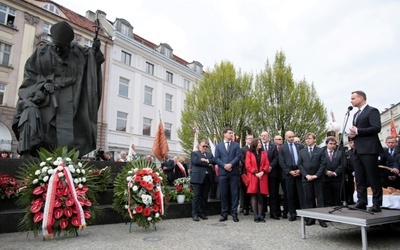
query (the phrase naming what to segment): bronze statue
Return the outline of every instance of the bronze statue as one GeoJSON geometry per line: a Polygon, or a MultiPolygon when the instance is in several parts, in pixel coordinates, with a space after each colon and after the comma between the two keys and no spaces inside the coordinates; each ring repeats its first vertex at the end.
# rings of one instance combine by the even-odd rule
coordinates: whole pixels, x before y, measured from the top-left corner
{"type": "Polygon", "coordinates": [[[73,42],[75,32],[67,22],[63,21],[53,25],[50,30],[52,42],[39,46],[25,64],[24,79],[18,93],[19,97],[13,124],[13,130],[19,142],[18,147],[18,153],[23,157],[27,158],[37,156],[37,148],[42,147],[51,150],[61,146],[67,146],[69,150],[73,149],[78,150],[80,157],[96,149],[97,127],[97,115],[101,99],[102,85],[101,65],[104,61],[104,57],[100,49],[100,40],[95,37],[92,48],[85,48],[73,42]]]}

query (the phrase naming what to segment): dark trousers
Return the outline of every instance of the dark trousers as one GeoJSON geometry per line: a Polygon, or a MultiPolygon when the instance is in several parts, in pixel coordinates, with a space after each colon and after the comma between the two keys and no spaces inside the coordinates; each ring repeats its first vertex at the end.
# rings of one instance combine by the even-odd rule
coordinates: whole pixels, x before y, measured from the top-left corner
{"type": "Polygon", "coordinates": [[[240,195],[240,207],[244,209],[242,210],[246,210],[249,211],[250,207],[250,201],[251,197],[248,193],[247,195],[247,188],[245,184],[244,184],[242,180],[240,180],[240,185],[239,189],[240,195]]]}
{"type": "Polygon", "coordinates": [[[203,184],[192,184],[193,188],[192,210],[192,216],[205,215],[206,215],[206,211],[208,199],[208,197],[210,190],[210,180],[208,175],[206,175],[203,184]]]}
{"type": "Polygon", "coordinates": [[[373,205],[377,206],[381,206],[382,204],[383,195],[378,166],[378,154],[362,155],[355,153],[354,156],[354,167],[356,180],[357,190],[357,194],[358,202],[366,204],[368,203],[367,196],[367,181],[371,187],[373,194],[373,205]]]}
{"type": "Polygon", "coordinates": [[[324,182],[322,181],[314,181],[316,180],[312,181],[303,182],[303,187],[306,206],[307,207],[301,207],[302,209],[320,207],[324,207],[324,194],[323,196],[324,190],[324,182]]]}
{"type": "Polygon", "coordinates": [[[283,178],[281,178],[280,181],[281,181],[281,185],[283,193],[283,210],[282,212],[285,216],[289,212],[288,207],[288,200],[287,195],[286,180],[283,178]]]}
{"type": "Polygon", "coordinates": [[[221,200],[221,215],[226,217],[229,213],[233,216],[237,216],[238,203],[239,197],[239,182],[240,176],[238,175],[233,175],[229,173],[228,174],[219,176],[219,184],[221,200]]]}
{"type": "Polygon", "coordinates": [[[324,202],[325,206],[337,206],[341,205],[341,191],[342,183],[339,181],[327,181],[326,180],[325,185],[324,202]]]}
{"type": "Polygon", "coordinates": [[[296,206],[296,201],[298,201],[300,205],[300,208],[304,208],[307,206],[306,205],[302,183],[300,175],[299,177],[288,176],[286,179],[286,187],[288,204],[288,208],[289,212],[292,217],[297,215],[296,208],[298,208],[297,204],[296,206]]]}
{"type": "Polygon", "coordinates": [[[269,194],[269,200],[270,212],[270,216],[280,216],[281,212],[280,207],[281,199],[279,194],[280,178],[278,177],[270,177],[268,178],[269,194]]]}

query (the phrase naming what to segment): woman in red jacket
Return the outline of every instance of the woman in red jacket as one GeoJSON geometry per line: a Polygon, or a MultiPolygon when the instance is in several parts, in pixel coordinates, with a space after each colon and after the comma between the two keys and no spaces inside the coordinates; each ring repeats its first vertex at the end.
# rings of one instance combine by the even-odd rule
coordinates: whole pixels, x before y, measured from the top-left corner
{"type": "Polygon", "coordinates": [[[265,222],[261,215],[263,211],[264,198],[268,193],[268,176],[269,162],[268,157],[266,153],[262,148],[262,143],[260,139],[256,138],[251,141],[249,152],[247,150],[245,161],[245,166],[247,171],[247,175],[249,179],[249,184],[247,188],[247,193],[251,194],[251,201],[253,212],[255,222],[265,222]]]}

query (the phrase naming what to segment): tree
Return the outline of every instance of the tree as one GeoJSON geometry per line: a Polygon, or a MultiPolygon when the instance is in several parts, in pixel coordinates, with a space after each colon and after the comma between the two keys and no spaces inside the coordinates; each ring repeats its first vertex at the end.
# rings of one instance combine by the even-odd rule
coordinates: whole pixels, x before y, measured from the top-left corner
{"type": "Polygon", "coordinates": [[[249,124],[253,117],[252,94],[253,96],[252,84],[253,78],[251,74],[242,74],[240,70],[236,71],[234,65],[230,62],[224,61],[219,64],[215,64],[213,69],[209,72],[205,73],[204,77],[199,83],[194,85],[193,90],[186,95],[186,104],[182,113],[181,121],[182,125],[178,132],[178,136],[185,153],[190,153],[193,147],[193,127],[197,126],[199,133],[199,139],[205,139],[210,138],[212,141],[215,136],[218,142],[222,140],[222,132],[225,127],[231,127],[240,137],[240,132],[249,124]]]}
{"type": "Polygon", "coordinates": [[[257,127],[270,133],[271,137],[278,134],[283,136],[288,130],[292,131],[303,140],[304,136],[309,132],[315,133],[319,142],[325,138],[327,118],[326,114],[326,110],[315,89],[313,84],[308,84],[305,78],[298,82],[294,82],[291,67],[286,65],[286,58],[283,52],[281,51],[276,53],[275,57],[275,61],[272,66],[267,60],[265,69],[256,75],[255,90],[255,97],[254,101],[259,109],[255,114],[255,119],[257,127]]]}

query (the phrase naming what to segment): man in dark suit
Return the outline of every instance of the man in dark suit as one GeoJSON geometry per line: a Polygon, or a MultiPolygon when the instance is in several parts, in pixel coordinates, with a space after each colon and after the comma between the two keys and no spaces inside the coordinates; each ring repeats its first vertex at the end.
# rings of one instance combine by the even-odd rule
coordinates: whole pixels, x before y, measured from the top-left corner
{"type": "MultiPolygon", "coordinates": [[[[243,214],[245,215],[249,215],[250,205],[250,198],[251,198],[249,194],[247,194],[247,187],[241,179],[240,182],[240,206],[243,210],[243,214]]],[[[245,174],[246,173],[245,162],[245,157],[247,152],[250,148],[250,144],[253,138],[253,134],[248,134],[247,133],[245,143],[246,141],[246,145],[241,148],[242,152],[241,153],[241,159],[240,163],[241,174],[245,174]]]]}
{"type": "MultiPolygon", "coordinates": [[[[301,172],[302,178],[303,189],[306,202],[306,207],[300,207],[303,208],[315,208],[318,203],[318,207],[324,207],[324,198],[325,160],[324,150],[320,148],[315,145],[316,141],[316,135],[312,133],[307,133],[306,138],[306,145],[308,146],[299,151],[299,158],[298,165],[301,172]]],[[[306,225],[310,225],[315,224],[315,219],[307,219],[306,225]]],[[[327,227],[326,223],[322,220],[318,220],[321,227],[327,227]]]]}
{"type": "Polygon", "coordinates": [[[324,194],[325,202],[324,202],[326,206],[337,206],[341,205],[341,199],[342,181],[342,177],[344,173],[344,167],[342,163],[342,152],[339,150],[337,150],[337,142],[335,136],[328,136],[325,141],[326,145],[326,149],[324,150],[325,160],[325,190],[324,194]]]}
{"type": "Polygon", "coordinates": [[[234,223],[239,221],[237,214],[238,207],[240,171],[239,166],[239,162],[241,158],[241,150],[239,144],[232,140],[234,135],[232,129],[226,128],[223,132],[223,141],[216,146],[215,153],[215,159],[217,163],[218,167],[219,184],[221,197],[221,216],[219,220],[221,222],[227,220],[227,216],[229,213],[232,215],[234,223]],[[230,210],[229,208],[229,199],[231,203],[230,210]]]}
{"type": "Polygon", "coordinates": [[[213,181],[215,173],[214,172],[214,166],[215,162],[212,153],[207,152],[208,145],[207,141],[204,139],[200,141],[198,146],[198,150],[191,153],[191,157],[192,169],[190,179],[190,181],[193,186],[193,193],[194,191],[192,202],[192,217],[194,221],[199,221],[199,218],[207,220],[206,210],[210,186],[213,181]]]}
{"type": "Polygon", "coordinates": [[[382,151],[382,147],[378,135],[381,130],[381,123],[379,110],[366,104],[366,94],[362,91],[355,91],[351,93],[351,104],[359,109],[353,119],[353,125],[350,129],[350,137],[353,138],[355,147],[354,153],[355,173],[357,188],[357,196],[358,200],[354,207],[358,209],[366,209],[367,201],[367,181],[370,185],[373,193],[371,212],[381,212],[381,208],[383,195],[382,188],[379,176],[378,160],[378,156],[382,151]]]}
{"type": "Polygon", "coordinates": [[[294,133],[291,131],[286,131],[285,136],[286,142],[280,147],[279,154],[279,164],[282,169],[282,178],[285,179],[287,196],[288,204],[288,208],[290,215],[289,221],[295,221],[297,215],[296,211],[297,205],[297,200],[300,204],[300,207],[306,207],[300,171],[298,167],[298,158],[299,146],[294,141],[294,133]]]}
{"type": "Polygon", "coordinates": [[[173,160],[171,160],[169,154],[167,153],[164,158],[164,160],[161,165],[161,167],[165,175],[166,173],[167,177],[167,182],[169,186],[173,186],[174,185],[173,183],[175,179],[174,168],[175,170],[175,164],[173,160]]]}
{"type": "Polygon", "coordinates": [[[383,148],[383,152],[379,154],[378,163],[380,165],[381,165],[392,168],[389,170],[384,168],[380,168],[380,175],[382,187],[386,188],[390,186],[390,187],[394,187],[396,188],[398,182],[399,166],[394,157],[394,153],[396,144],[397,144],[396,137],[392,136],[388,136],[385,141],[387,147],[383,148]]]}
{"type": "Polygon", "coordinates": [[[269,196],[270,218],[278,220],[280,219],[281,212],[280,207],[280,201],[279,188],[282,171],[279,165],[279,154],[276,145],[270,142],[270,134],[266,131],[261,132],[261,139],[263,146],[263,150],[267,153],[269,162],[268,182],[269,192],[269,196]]]}

